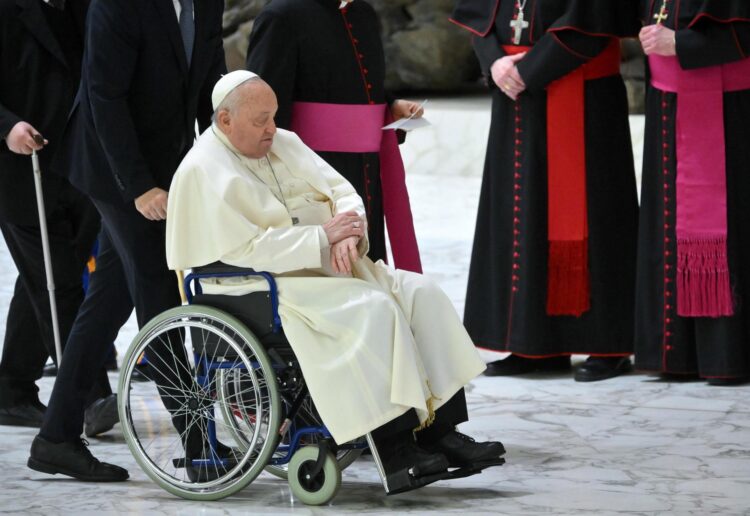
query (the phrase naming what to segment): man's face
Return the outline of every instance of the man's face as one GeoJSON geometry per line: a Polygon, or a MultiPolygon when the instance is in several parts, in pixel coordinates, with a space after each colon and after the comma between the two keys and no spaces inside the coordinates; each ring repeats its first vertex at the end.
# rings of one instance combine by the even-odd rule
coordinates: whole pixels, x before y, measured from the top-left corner
{"type": "Polygon", "coordinates": [[[241,86],[244,99],[230,118],[225,131],[230,142],[245,156],[250,158],[259,159],[267,155],[271,147],[276,130],[274,119],[278,106],[275,94],[267,84],[260,82],[256,82],[241,86]]]}

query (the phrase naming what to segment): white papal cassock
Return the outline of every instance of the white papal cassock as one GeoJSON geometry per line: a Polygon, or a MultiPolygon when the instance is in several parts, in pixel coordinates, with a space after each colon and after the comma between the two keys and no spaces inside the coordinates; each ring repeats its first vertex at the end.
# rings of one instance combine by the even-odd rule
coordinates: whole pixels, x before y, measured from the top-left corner
{"type": "MultiPolygon", "coordinates": [[[[448,298],[434,283],[419,274],[393,269],[365,258],[355,263],[353,276],[335,276],[330,269],[328,242],[321,225],[337,213],[354,209],[364,216],[363,202],[351,185],[291,132],[278,130],[267,161],[242,157],[215,125],[202,134],[177,171],[169,192],[167,227],[167,259],[171,269],[186,269],[217,262],[272,272],[278,281],[279,311],[285,333],[297,356],[311,394],[322,419],[339,444],[359,437],[413,408],[423,422],[428,418],[430,399],[436,409],[485,368],[448,298]],[[300,221],[293,226],[292,216],[300,221]]],[[[237,295],[266,288],[265,281],[249,278],[203,282],[205,293],[237,295]]],[[[359,243],[361,252],[367,251],[365,238],[359,243]]]]}

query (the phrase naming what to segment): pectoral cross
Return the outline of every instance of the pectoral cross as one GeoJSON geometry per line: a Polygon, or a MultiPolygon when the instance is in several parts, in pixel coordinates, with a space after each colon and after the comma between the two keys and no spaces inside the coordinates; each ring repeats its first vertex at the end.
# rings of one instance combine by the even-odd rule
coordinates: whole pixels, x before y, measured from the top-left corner
{"type": "Polygon", "coordinates": [[[667,10],[667,0],[663,0],[663,2],[659,13],[654,15],[653,17],[656,21],[656,25],[660,25],[667,19],[669,14],[667,10]]]}
{"type": "Polygon", "coordinates": [[[510,27],[514,29],[513,43],[516,45],[520,44],[523,30],[529,27],[529,22],[525,21],[524,17],[524,13],[522,9],[519,9],[516,19],[510,22],[510,27]]]}

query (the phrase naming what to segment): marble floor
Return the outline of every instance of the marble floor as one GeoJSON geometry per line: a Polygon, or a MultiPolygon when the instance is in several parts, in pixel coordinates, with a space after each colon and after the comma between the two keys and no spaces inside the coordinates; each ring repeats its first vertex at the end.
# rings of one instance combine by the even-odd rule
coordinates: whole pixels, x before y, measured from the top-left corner
{"type": "MultiPolygon", "coordinates": [[[[481,439],[502,439],[507,449],[507,465],[465,479],[435,484],[421,490],[386,498],[372,461],[361,459],[344,472],[344,486],[329,507],[307,508],[293,498],[286,483],[265,473],[240,494],[220,502],[200,503],[180,500],[159,489],[141,472],[127,449],[119,427],[90,443],[94,455],[129,469],[132,478],[123,484],[86,484],[60,477],[47,477],[24,467],[34,430],[0,426],[0,513],[31,514],[245,514],[569,514],[750,514],[750,386],[730,388],[710,387],[701,382],[669,383],[635,373],[596,384],[575,383],[569,374],[498,378],[479,377],[469,385],[467,394],[471,418],[461,429],[481,439]]],[[[464,172],[446,172],[439,159],[424,170],[414,165],[408,179],[425,271],[446,289],[458,310],[462,308],[481,170],[481,157],[487,118],[482,116],[483,99],[460,102],[435,103],[434,123],[442,117],[465,121],[478,131],[465,155],[477,157],[464,172]]],[[[0,318],[6,314],[16,272],[4,244],[0,245],[0,318]]],[[[137,329],[132,319],[115,343],[121,355],[137,329]]],[[[53,382],[44,378],[40,383],[42,400],[47,399],[53,382]]],[[[406,147],[405,151],[412,164],[421,151],[406,147]]],[[[5,326],[0,323],[0,342],[5,326]]]]}

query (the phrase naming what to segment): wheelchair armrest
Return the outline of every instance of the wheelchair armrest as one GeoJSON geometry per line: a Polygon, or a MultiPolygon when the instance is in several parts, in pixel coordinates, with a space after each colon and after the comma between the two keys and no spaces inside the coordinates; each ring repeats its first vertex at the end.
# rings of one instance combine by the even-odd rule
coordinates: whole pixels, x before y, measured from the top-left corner
{"type": "Polygon", "coordinates": [[[186,276],[184,280],[184,288],[188,304],[192,303],[193,293],[193,287],[196,295],[202,294],[202,289],[199,279],[240,277],[245,276],[259,276],[264,278],[268,284],[271,299],[273,315],[273,332],[278,333],[281,328],[281,321],[278,312],[278,292],[276,282],[271,273],[263,271],[255,271],[254,269],[237,267],[225,264],[221,262],[215,262],[206,266],[198,267],[194,268],[192,273],[186,276]]]}

